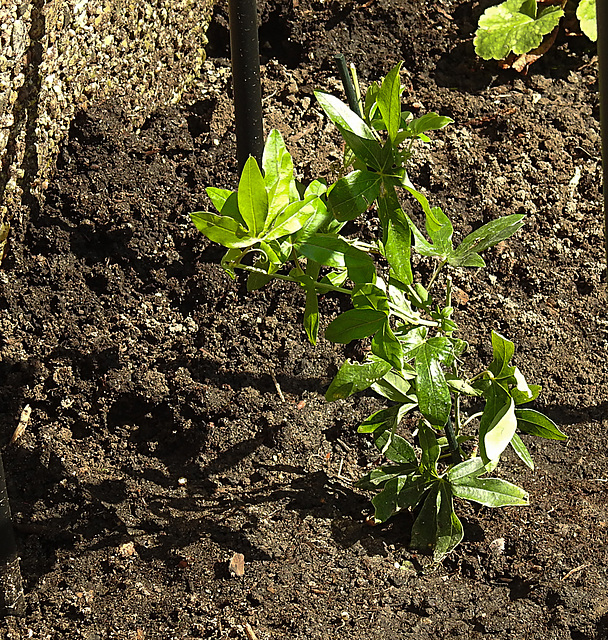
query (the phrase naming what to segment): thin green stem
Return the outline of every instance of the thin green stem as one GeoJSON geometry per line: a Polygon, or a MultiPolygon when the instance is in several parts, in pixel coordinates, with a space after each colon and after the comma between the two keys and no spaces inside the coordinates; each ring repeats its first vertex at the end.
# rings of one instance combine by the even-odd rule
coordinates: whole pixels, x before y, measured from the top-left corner
{"type": "MultiPolygon", "coordinates": [[[[298,279],[287,275],[277,273],[269,274],[265,271],[249,265],[239,264],[233,264],[231,268],[237,268],[248,272],[264,274],[280,280],[301,284],[298,279]]],[[[349,295],[353,292],[351,290],[320,282],[315,282],[315,288],[324,292],[332,292],[343,293],[349,295]]]]}
{"type": "Polygon", "coordinates": [[[447,259],[444,259],[438,266],[432,276],[426,288],[430,293],[430,291],[438,276],[441,270],[447,263],[447,259]]]}

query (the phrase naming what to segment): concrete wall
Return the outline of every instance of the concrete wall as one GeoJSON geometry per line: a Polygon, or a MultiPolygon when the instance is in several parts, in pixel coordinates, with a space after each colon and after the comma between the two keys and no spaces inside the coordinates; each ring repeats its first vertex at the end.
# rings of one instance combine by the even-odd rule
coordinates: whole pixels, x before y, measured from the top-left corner
{"type": "Polygon", "coordinates": [[[123,101],[137,123],[141,122],[160,105],[177,102],[182,94],[200,74],[205,55],[206,31],[214,0],[0,0],[0,256],[9,221],[39,203],[53,171],[59,145],[67,132],[74,114],[93,100],[105,97],[123,101]]]}

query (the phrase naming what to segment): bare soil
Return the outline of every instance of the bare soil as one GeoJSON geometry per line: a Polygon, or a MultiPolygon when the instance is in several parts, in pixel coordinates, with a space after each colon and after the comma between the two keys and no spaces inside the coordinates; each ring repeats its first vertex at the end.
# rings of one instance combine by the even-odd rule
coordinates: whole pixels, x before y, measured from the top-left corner
{"type": "MultiPolygon", "coordinates": [[[[515,342],[517,363],[531,381],[544,385],[536,407],[548,413],[569,436],[568,442],[526,440],[538,466],[533,473],[507,455],[503,475],[530,490],[530,507],[491,510],[458,503],[466,541],[438,567],[408,549],[410,516],[404,513],[380,528],[367,526],[371,497],[352,485],[377,459],[367,438],[356,434],[357,423],[382,404],[372,393],[328,405],[322,395],[344,357],[344,348],[321,340],[315,349],[307,345],[301,325],[304,301],[300,289],[277,284],[248,295],[243,280],[231,281],[219,267],[222,250],[209,244],[191,225],[188,212],[209,208],[205,186],[234,187],[237,182],[226,7],[218,4],[210,32],[209,58],[199,87],[182,104],[154,115],[137,131],[120,103],[100,102],[75,118],[45,205],[15,225],[10,252],[0,272],[0,431],[26,590],[27,614],[4,622],[0,638],[119,640],[196,638],[402,640],[414,639],[601,640],[608,638],[608,572],[607,327],[595,46],[579,34],[560,34],[553,49],[523,76],[475,59],[471,40],[476,21],[488,2],[390,0],[261,2],[265,125],[282,131],[302,179],[328,175],[341,152],[338,136],[317,107],[311,91],[317,87],[340,92],[332,56],[340,51],[355,63],[365,84],[404,60],[405,101],[415,114],[436,111],[456,121],[417,151],[409,174],[453,219],[459,235],[503,214],[525,212],[526,224],[516,237],[486,253],[487,270],[454,272],[461,337],[471,344],[465,367],[472,373],[490,358],[489,335],[493,328],[515,342]],[[15,443],[8,445],[26,403],[33,409],[27,429],[15,443]]],[[[324,323],[332,319],[346,302],[328,295],[323,302],[324,323]]]]}

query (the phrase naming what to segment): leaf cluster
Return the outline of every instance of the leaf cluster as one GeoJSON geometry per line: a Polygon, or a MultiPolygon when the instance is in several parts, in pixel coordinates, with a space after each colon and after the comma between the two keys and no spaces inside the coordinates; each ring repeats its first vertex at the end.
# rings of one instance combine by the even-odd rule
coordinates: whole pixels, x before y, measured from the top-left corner
{"type": "Polygon", "coordinates": [[[416,512],[411,541],[413,547],[432,551],[438,561],[461,541],[464,532],[454,509],[454,496],[490,506],[523,505],[529,501],[525,490],[491,475],[509,445],[527,466],[534,466],[520,433],[555,439],[566,438],[549,418],[523,405],[536,399],[541,387],[528,385],[520,370],[511,363],[515,345],[497,333],[492,333],[493,360],[486,369],[469,378],[460,374],[460,362],[468,344],[456,336],[449,275],[440,288],[438,277],[443,268],[479,268],[485,265],[480,253],[510,237],[523,225],[523,215],[509,215],[483,224],[456,244],[450,218],[410,182],[406,169],[414,141],[428,141],[427,132],[445,127],[452,119],[431,113],[415,118],[401,106],[400,64],[378,84],[371,84],[365,96],[361,118],[339,99],[320,90],[314,95],[341,134],[346,144],[344,175],[331,185],[317,179],[305,187],[294,180],[292,160],[278,131],[269,133],[261,169],[252,157],[246,163],[236,191],[213,188],[206,190],[218,211],[192,213],[193,222],[204,235],[228,248],[221,265],[234,278],[236,268],[248,272],[248,289],[257,289],[273,278],[297,283],[305,292],[304,328],[311,344],[317,341],[320,326],[318,296],[332,290],[349,296],[353,306],[328,323],[324,338],[341,344],[366,339],[371,347],[364,361],[345,361],[326,392],[327,401],[345,399],[369,388],[386,399],[388,406],[372,415],[359,426],[359,432],[370,434],[387,463],[365,475],[359,486],[378,492],[372,501],[378,523],[405,508],[416,512]],[[374,242],[365,243],[343,236],[343,225],[370,210],[378,212],[380,235],[374,242]],[[414,280],[411,251],[434,263],[435,271],[426,286],[414,280]],[[424,230],[401,207],[399,192],[414,199],[424,216],[424,230]],[[478,413],[465,417],[461,401],[467,398],[484,408],[478,413]],[[408,438],[401,433],[404,418],[417,425],[408,438]]]}

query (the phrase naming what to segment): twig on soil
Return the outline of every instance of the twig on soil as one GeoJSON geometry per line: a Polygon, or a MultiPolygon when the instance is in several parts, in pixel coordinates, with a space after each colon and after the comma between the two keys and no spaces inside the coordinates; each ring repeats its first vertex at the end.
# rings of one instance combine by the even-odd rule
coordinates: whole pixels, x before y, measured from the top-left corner
{"type": "Polygon", "coordinates": [[[566,574],[562,579],[563,582],[565,580],[574,574],[584,569],[590,565],[588,564],[583,564],[573,569],[566,574]]]}
{"type": "Polygon", "coordinates": [[[257,637],[255,633],[249,623],[245,622],[244,625],[245,632],[247,636],[248,640],[257,640],[257,637]]]}
{"type": "Polygon", "coordinates": [[[21,413],[19,422],[13,434],[9,444],[14,444],[21,436],[25,431],[27,427],[30,417],[31,413],[31,408],[29,404],[26,404],[21,413]]]}
{"type": "Polygon", "coordinates": [[[277,392],[282,402],[285,403],[286,401],[282,391],[274,373],[274,372],[271,368],[270,373],[270,375],[272,379],[277,392]]]}

